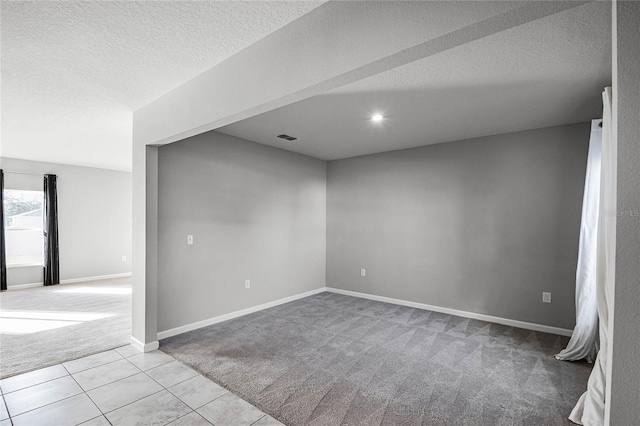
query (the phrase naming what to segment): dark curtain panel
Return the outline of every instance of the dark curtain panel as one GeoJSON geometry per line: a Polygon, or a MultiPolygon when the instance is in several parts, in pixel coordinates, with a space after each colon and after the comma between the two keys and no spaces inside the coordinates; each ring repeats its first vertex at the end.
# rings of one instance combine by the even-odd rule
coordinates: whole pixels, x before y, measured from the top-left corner
{"type": "Polygon", "coordinates": [[[47,174],[44,178],[44,202],[43,206],[44,210],[44,225],[43,223],[45,257],[44,272],[44,286],[59,284],[59,258],[58,235],[57,198],[57,176],[47,174]]]}
{"type": "Polygon", "coordinates": [[[6,258],[5,235],[4,201],[4,177],[3,170],[0,169],[0,250],[1,276],[0,291],[3,291],[7,290],[7,279],[6,258]]]}

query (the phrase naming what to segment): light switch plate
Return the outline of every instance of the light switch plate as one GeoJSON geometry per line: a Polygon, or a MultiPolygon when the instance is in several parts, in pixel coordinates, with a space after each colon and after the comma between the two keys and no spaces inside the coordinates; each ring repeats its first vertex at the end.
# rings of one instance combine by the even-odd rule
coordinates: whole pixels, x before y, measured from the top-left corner
{"type": "Polygon", "coordinates": [[[192,245],[193,243],[193,235],[187,235],[187,243],[188,245],[192,245]]]}
{"type": "Polygon", "coordinates": [[[545,303],[551,303],[551,293],[549,292],[543,292],[543,296],[542,301],[545,303]]]}

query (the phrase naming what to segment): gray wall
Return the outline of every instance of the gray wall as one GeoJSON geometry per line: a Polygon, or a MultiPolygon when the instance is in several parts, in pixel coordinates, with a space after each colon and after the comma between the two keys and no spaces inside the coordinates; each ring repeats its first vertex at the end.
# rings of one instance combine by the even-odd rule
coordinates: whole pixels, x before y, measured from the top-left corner
{"type": "MultiPolygon", "coordinates": [[[[58,204],[59,226],[60,264],[61,280],[74,279],[131,272],[132,220],[131,193],[132,189],[130,172],[31,161],[8,158],[1,158],[1,166],[5,171],[5,189],[43,190],[43,175],[47,173],[56,174],[58,178],[58,204]],[[10,172],[32,173],[36,175],[15,174],[10,172]],[[127,257],[126,263],[121,260],[123,255],[127,257]]],[[[8,286],[23,284],[42,282],[42,267],[10,267],[8,271],[8,286]]]]}
{"type": "Polygon", "coordinates": [[[573,328],[575,321],[574,293],[580,221],[590,126],[586,123],[467,140],[329,162],[327,169],[327,286],[558,327],[573,328]],[[553,304],[542,304],[542,291],[552,291],[553,304]],[[360,277],[360,268],[366,268],[366,277],[360,277]]]}
{"type": "Polygon", "coordinates": [[[242,140],[215,132],[210,132],[159,148],[158,211],[158,332],[304,292],[325,286],[326,216],[326,162],[242,140]],[[187,234],[194,234],[194,245],[186,245],[187,234]],[[244,290],[245,279],[251,279],[251,289],[244,290]]]}
{"type": "Polygon", "coordinates": [[[638,335],[640,328],[640,119],[640,31],[640,2],[619,1],[612,4],[617,15],[617,22],[614,14],[614,109],[618,109],[616,120],[614,111],[614,123],[617,122],[618,158],[617,193],[618,211],[617,222],[615,300],[612,355],[611,398],[611,425],[637,425],[640,418],[640,369],[637,364],[640,357],[640,339],[638,335]]]}

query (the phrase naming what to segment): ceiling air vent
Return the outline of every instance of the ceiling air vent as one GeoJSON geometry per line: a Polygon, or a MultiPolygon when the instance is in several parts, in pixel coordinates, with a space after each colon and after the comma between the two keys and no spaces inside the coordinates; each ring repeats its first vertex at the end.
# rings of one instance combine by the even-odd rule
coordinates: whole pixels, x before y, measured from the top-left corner
{"type": "Polygon", "coordinates": [[[281,134],[276,136],[279,138],[284,139],[288,141],[292,141],[297,140],[297,138],[286,134],[281,134]]]}

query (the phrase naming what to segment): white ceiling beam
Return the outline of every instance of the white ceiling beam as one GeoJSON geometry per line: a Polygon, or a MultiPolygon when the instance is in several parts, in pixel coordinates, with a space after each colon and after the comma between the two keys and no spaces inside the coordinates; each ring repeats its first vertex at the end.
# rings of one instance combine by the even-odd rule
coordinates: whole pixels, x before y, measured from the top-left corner
{"type": "Polygon", "coordinates": [[[428,3],[422,2],[329,2],[235,55],[224,62],[162,96],[134,113],[134,144],[151,144],[160,145],[173,142],[296,102],[491,35],[588,3],[584,1],[542,2],[478,2],[479,7],[474,10],[456,10],[475,2],[428,3]],[[450,22],[438,26],[432,21],[436,8],[449,7],[450,22]]]}

